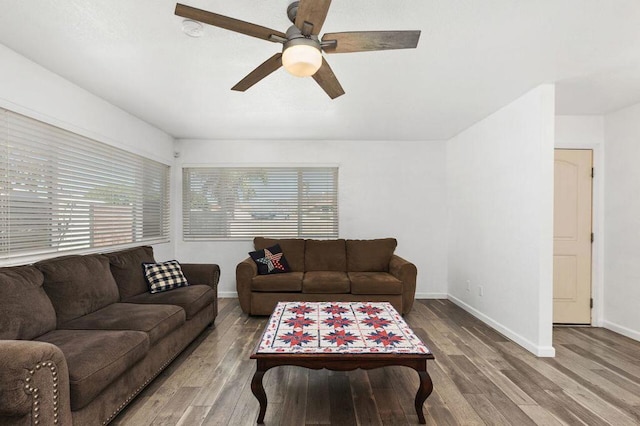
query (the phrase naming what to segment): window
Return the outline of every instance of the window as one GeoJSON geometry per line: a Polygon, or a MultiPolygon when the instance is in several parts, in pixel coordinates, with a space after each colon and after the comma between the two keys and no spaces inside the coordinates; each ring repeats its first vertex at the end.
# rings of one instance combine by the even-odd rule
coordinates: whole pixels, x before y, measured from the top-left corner
{"type": "Polygon", "coordinates": [[[185,240],[200,240],[221,239],[242,240],[251,239],[256,236],[265,236],[281,238],[336,238],[338,234],[338,220],[337,191],[338,169],[327,167],[272,167],[266,168],[254,167],[199,167],[183,169],[183,236],[185,240]]]}
{"type": "Polygon", "coordinates": [[[0,257],[13,257],[143,242],[165,242],[169,240],[169,166],[75,134],[18,114],[0,108],[0,257]]]}

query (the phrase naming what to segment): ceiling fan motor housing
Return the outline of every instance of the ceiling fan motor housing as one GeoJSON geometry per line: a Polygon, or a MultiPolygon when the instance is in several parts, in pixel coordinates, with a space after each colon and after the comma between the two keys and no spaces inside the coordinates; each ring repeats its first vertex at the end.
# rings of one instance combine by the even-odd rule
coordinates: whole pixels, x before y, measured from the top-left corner
{"type": "Polygon", "coordinates": [[[295,1],[290,4],[287,8],[287,15],[291,22],[295,23],[296,18],[299,4],[299,1],[295,1]]]}

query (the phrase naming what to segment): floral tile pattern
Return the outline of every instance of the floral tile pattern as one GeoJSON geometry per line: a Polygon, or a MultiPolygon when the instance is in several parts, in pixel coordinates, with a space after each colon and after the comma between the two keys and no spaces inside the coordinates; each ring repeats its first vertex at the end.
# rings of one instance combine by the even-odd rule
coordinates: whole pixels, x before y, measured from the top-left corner
{"type": "Polygon", "coordinates": [[[270,318],[256,353],[400,353],[411,354],[427,354],[431,352],[408,326],[400,314],[387,302],[279,302],[270,318]]]}

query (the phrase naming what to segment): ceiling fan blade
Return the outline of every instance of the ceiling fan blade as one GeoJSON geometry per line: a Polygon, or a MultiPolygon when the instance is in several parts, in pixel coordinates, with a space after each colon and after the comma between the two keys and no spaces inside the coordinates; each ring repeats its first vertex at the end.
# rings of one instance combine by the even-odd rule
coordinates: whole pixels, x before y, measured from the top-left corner
{"type": "Polygon", "coordinates": [[[329,8],[331,4],[331,0],[300,0],[296,16],[295,25],[298,28],[302,31],[304,35],[318,35],[320,32],[326,18],[329,8]],[[305,22],[311,24],[312,28],[309,34],[305,34],[305,22]]]}
{"type": "Polygon", "coordinates": [[[325,59],[323,58],[322,64],[318,71],[313,75],[314,79],[329,96],[332,100],[344,94],[345,93],[343,89],[332,70],[325,59]]]}
{"type": "Polygon", "coordinates": [[[422,31],[375,31],[353,32],[327,33],[322,37],[322,43],[336,41],[335,45],[323,46],[323,50],[327,53],[342,53],[368,51],[397,49],[416,48],[421,32],[422,31]]]}
{"type": "Polygon", "coordinates": [[[234,86],[231,90],[240,91],[244,92],[255,84],[275,71],[282,66],[282,53],[277,53],[268,59],[250,73],[243,79],[234,86]]]}
{"type": "Polygon", "coordinates": [[[175,11],[175,15],[194,20],[211,25],[250,36],[275,42],[280,42],[270,37],[273,35],[285,39],[287,37],[284,33],[265,27],[210,12],[177,3],[175,11]]]}

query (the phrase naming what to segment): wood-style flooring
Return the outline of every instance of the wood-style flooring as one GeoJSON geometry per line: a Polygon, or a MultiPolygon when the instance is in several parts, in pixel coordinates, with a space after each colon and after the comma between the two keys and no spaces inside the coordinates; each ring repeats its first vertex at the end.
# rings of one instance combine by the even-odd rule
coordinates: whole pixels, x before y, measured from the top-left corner
{"type": "MultiPolygon", "coordinates": [[[[418,300],[405,320],[432,350],[436,359],[427,364],[435,389],[424,405],[428,425],[640,425],[640,343],[601,328],[554,328],[555,358],[537,358],[447,300],[418,300]]],[[[241,312],[237,299],[222,299],[216,325],[206,331],[114,420],[114,425],[255,425],[260,406],[250,390],[250,381],[255,369],[255,361],[248,359],[267,321],[267,317],[249,317],[241,312]]],[[[414,371],[404,367],[392,367],[368,371],[336,372],[280,366],[267,372],[264,379],[268,402],[265,425],[393,425],[418,424],[413,404],[419,378],[414,371]]]]}

